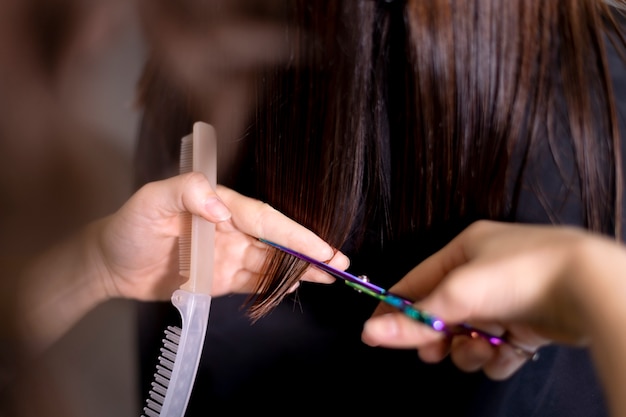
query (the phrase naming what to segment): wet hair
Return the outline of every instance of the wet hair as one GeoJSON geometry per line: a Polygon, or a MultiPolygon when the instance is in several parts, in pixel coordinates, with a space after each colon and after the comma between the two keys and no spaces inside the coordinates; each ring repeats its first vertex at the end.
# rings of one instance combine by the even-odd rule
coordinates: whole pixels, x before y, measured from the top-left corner
{"type": "MultiPolygon", "coordinates": [[[[529,185],[555,223],[559,220],[548,201],[555,197],[533,180],[532,163],[539,155],[549,153],[570,193],[581,201],[585,228],[621,237],[622,189],[621,137],[606,49],[613,48],[623,55],[625,44],[615,10],[599,0],[530,1],[526,0],[429,0],[383,1],[361,0],[285,1],[284,20],[289,59],[263,68],[255,74],[255,104],[244,135],[237,173],[228,185],[264,201],[317,233],[334,247],[358,251],[364,240],[379,245],[451,224],[461,227],[479,219],[514,220],[523,183],[529,185]]],[[[202,112],[189,95],[150,64],[141,87],[144,115],[137,156],[139,183],[166,175],[165,166],[176,161],[177,142],[202,112]]],[[[279,303],[307,266],[283,254],[275,253],[269,257],[257,293],[250,298],[249,313],[252,318],[262,317],[279,303]]]]}

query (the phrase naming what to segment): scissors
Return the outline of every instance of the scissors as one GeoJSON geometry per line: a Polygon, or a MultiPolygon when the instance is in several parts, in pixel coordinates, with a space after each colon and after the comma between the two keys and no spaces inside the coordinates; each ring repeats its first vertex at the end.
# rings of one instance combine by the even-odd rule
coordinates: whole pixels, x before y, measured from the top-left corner
{"type": "Polygon", "coordinates": [[[507,344],[513,348],[515,352],[533,360],[538,360],[538,352],[529,350],[511,343],[503,336],[497,336],[463,323],[454,325],[448,325],[435,316],[422,310],[415,308],[412,301],[401,296],[392,293],[374,284],[365,276],[356,276],[350,273],[335,268],[325,263],[273,242],[259,238],[261,242],[304,261],[336,278],[343,280],[347,285],[362,293],[369,295],[397,309],[410,318],[416,321],[426,325],[435,330],[450,336],[463,335],[473,338],[482,338],[494,346],[507,344]]]}

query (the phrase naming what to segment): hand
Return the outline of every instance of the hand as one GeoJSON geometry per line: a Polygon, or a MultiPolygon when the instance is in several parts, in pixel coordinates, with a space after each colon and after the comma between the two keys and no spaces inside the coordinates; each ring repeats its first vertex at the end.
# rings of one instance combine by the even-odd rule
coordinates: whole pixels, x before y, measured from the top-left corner
{"type": "MultiPolygon", "coordinates": [[[[586,342],[586,333],[580,321],[580,301],[585,296],[576,294],[571,283],[576,280],[590,254],[610,243],[603,238],[593,237],[576,228],[520,225],[481,221],[470,226],[441,250],[416,267],[394,286],[391,291],[419,301],[416,306],[439,317],[449,324],[466,322],[495,334],[506,334],[511,341],[532,351],[552,341],[581,345],[586,342]]],[[[482,339],[473,339],[463,336],[449,338],[409,319],[381,304],[365,326],[362,337],[366,344],[400,348],[417,348],[422,359],[428,362],[438,362],[448,354],[458,367],[467,371],[482,370],[493,379],[505,379],[521,366],[527,358],[514,352],[509,345],[495,348],[482,339]]]]}
{"type": "MultiPolygon", "coordinates": [[[[245,197],[232,190],[219,186],[215,192],[201,173],[191,173],[148,184],[136,192],[118,212],[93,226],[99,243],[94,252],[95,264],[103,266],[103,283],[109,297],[125,297],[143,300],[166,299],[187,279],[178,275],[178,237],[181,233],[181,213],[188,211],[216,224],[215,269],[212,295],[216,296],[234,292],[247,292],[252,289],[266,254],[267,247],[255,238],[264,238],[301,251],[319,260],[329,260],[333,266],[346,269],[349,263],[346,256],[332,248],[312,232],[260,201],[245,197]]],[[[325,283],[332,282],[333,278],[310,267],[303,279],[325,283]]]]}

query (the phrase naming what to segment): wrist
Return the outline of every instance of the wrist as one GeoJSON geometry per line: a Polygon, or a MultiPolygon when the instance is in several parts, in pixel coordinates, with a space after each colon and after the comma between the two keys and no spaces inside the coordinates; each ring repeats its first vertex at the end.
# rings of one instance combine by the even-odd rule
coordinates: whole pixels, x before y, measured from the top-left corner
{"type": "Polygon", "coordinates": [[[594,236],[583,243],[577,252],[572,265],[571,282],[566,283],[573,288],[575,300],[586,330],[590,335],[595,336],[596,332],[603,331],[605,325],[613,321],[619,322],[619,316],[626,313],[626,305],[623,298],[626,293],[626,253],[622,247],[607,238],[594,236]]]}
{"type": "Polygon", "coordinates": [[[101,302],[110,299],[120,297],[120,292],[115,283],[115,279],[106,259],[105,240],[104,234],[109,220],[109,216],[89,224],[85,229],[83,234],[84,250],[83,254],[85,274],[90,276],[89,282],[85,284],[90,286],[94,299],[101,302]]]}
{"type": "Polygon", "coordinates": [[[605,238],[598,238],[596,243],[585,254],[581,262],[582,269],[575,279],[575,286],[578,290],[581,307],[581,315],[587,330],[590,340],[590,347],[609,399],[613,399],[611,405],[617,415],[619,409],[622,414],[624,405],[616,399],[623,397],[621,391],[626,384],[626,334],[622,331],[626,320],[626,251],[623,246],[617,244],[605,238]]]}

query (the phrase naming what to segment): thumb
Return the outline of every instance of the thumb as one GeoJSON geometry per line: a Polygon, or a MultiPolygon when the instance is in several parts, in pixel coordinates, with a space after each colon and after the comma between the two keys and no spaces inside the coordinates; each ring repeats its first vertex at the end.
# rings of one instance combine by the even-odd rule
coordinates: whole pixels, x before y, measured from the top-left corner
{"type": "Polygon", "coordinates": [[[191,172],[153,183],[153,187],[157,187],[155,195],[162,196],[159,202],[161,210],[167,211],[167,214],[175,214],[185,212],[200,216],[213,223],[217,223],[227,220],[231,217],[231,213],[229,209],[219,197],[216,192],[212,189],[208,180],[204,174],[197,172],[191,172]]]}

